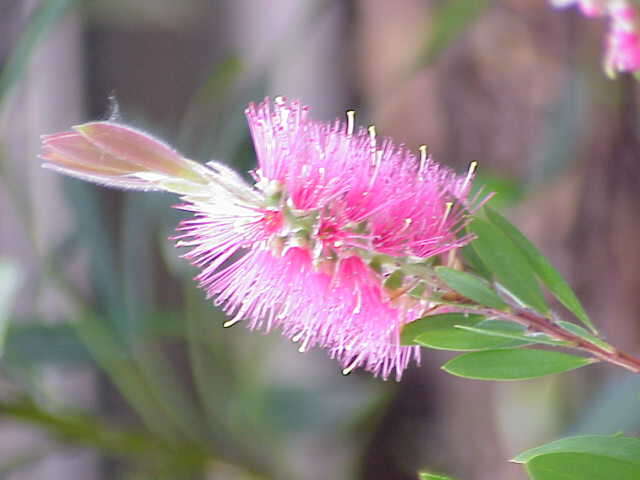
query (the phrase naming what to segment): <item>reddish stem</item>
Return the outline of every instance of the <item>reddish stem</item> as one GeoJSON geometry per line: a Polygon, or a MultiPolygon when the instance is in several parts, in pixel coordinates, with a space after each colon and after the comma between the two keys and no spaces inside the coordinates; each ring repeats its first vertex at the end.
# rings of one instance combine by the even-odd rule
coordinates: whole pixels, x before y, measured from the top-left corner
{"type": "Polygon", "coordinates": [[[515,322],[525,326],[529,331],[543,333],[555,340],[567,342],[569,347],[581,350],[600,360],[619,366],[635,373],[640,373],[640,359],[614,348],[604,348],[586,339],[567,331],[550,319],[528,310],[516,309],[512,312],[487,308],[475,309],[462,306],[447,310],[459,313],[477,313],[490,317],[496,317],[515,322]]]}

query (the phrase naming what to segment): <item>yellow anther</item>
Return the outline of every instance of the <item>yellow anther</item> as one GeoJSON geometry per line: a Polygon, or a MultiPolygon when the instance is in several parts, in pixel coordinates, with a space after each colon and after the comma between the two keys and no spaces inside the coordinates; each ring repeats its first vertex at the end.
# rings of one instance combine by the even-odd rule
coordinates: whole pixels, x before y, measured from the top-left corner
{"type": "Polygon", "coordinates": [[[478,166],[478,162],[476,161],[472,161],[469,166],[467,175],[464,182],[464,188],[466,188],[476,171],[478,166]]]}

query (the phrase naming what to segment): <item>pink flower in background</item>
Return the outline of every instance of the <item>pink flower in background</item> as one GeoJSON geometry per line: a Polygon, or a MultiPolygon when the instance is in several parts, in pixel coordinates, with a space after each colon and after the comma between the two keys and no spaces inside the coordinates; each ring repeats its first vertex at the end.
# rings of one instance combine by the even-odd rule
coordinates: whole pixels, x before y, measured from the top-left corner
{"type": "Polygon", "coordinates": [[[419,360],[419,348],[399,345],[401,326],[422,316],[430,305],[430,286],[425,283],[429,259],[466,244],[471,238],[460,234],[474,200],[469,199],[473,169],[463,177],[433,162],[423,148],[418,156],[386,139],[378,140],[374,128],[355,130],[353,112],[349,112],[347,122],[324,123],[310,120],[308,107],[281,98],[248,107],[247,114],[259,164],[253,175],[256,185],[250,186],[229,168],[212,162],[204,166],[185,159],[161,143],[140,132],[105,121],[75,128],[77,132],[45,137],[43,157],[60,171],[115,186],[169,190],[180,194],[185,202],[179,207],[195,214],[179,226],[178,245],[190,248],[186,257],[202,270],[197,279],[208,294],[231,318],[225,326],[247,319],[250,328],[268,331],[275,328],[300,345],[300,351],[321,347],[342,364],[345,373],[360,367],[386,379],[394,373],[398,380],[412,359],[419,360]],[[82,152],[77,155],[64,147],[69,137],[82,152]],[[110,144],[110,129],[117,147],[110,144]]]}
{"type": "Polygon", "coordinates": [[[584,15],[593,17],[605,15],[607,12],[607,6],[608,0],[551,0],[552,5],[558,8],[563,8],[575,5],[579,7],[581,11],[584,15]]]}
{"type": "Polygon", "coordinates": [[[634,72],[640,70],[640,26],[637,9],[624,2],[616,2],[610,7],[611,25],[607,41],[607,52],[605,56],[605,69],[610,76],[614,76],[616,71],[627,72],[634,72]]]}
{"type": "Polygon", "coordinates": [[[610,23],[606,44],[606,51],[604,61],[604,69],[609,76],[614,77],[617,72],[635,72],[640,70],[640,24],[638,14],[638,9],[626,0],[551,0],[552,5],[559,7],[566,7],[572,5],[578,5],[583,13],[588,16],[608,16],[610,23]]]}

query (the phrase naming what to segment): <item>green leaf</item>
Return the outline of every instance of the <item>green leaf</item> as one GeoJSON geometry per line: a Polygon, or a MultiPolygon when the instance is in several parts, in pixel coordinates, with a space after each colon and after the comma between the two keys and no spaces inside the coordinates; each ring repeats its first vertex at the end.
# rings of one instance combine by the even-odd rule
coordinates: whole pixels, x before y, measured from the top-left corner
{"type": "Polygon", "coordinates": [[[556,453],[536,457],[526,465],[526,469],[532,480],[640,480],[640,468],[636,465],[604,456],[574,453],[556,453]]]}
{"type": "Polygon", "coordinates": [[[580,480],[584,479],[595,480],[635,480],[640,478],[640,439],[618,435],[612,436],[588,435],[561,439],[524,452],[511,461],[519,463],[525,463],[533,480],[580,480]]]}
{"type": "Polygon", "coordinates": [[[466,265],[475,273],[488,280],[492,279],[492,274],[482,261],[471,244],[468,244],[463,247],[460,250],[461,253],[466,265]]]}
{"type": "Polygon", "coordinates": [[[489,0],[477,0],[473,1],[465,0],[448,0],[431,15],[431,27],[420,52],[417,64],[416,69],[429,65],[478,18],[491,3],[489,0]]]}
{"type": "Polygon", "coordinates": [[[12,304],[20,282],[20,275],[17,266],[7,261],[0,261],[0,356],[3,356],[6,333],[9,325],[10,311],[12,304]]]}
{"type": "Polygon", "coordinates": [[[419,475],[419,479],[422,480],[454,480],[452,477],[436,474],[425,472],[420,472],[419,475]]]}
{"type": "Polygon", "coordinates": [[[611,352],[615,351],[614,347],[607,343],[584,328],[574,323],[569,322],[560,320],[560,321],[555,322],[567,331],[600,347],[605,350],[611,352]]]}
{"type": "Polygon", "coordinates": [[[468,273],[442,266],[435,268],[436,275],[446,284],[451,288],[467,298],[476,302],[481,305],[502,310],[508,307],[486,281],[474,275],[468,273]]]}
{"type": "Polygon", "coordinates": [[[554,340],[546,335],[542,334],[529,335],[525,333],[525,329],[521,326],[512,322],[501,320],[486,320],[474,326],[468,326],[458,325],[457,328],[484,335],[494,336],[519,340],[530,344],[535,343],[556,346],[564,346],[569,344],[566,342],[554,340]]]}
{"type": "Polygon", "coordinates": [[[485,318],[481,315],[469,315],[448,313],[450,314],[443,314],[429,315],[416,320],[403,326],[401,333],[401,344],[406,345],[415,345],[414,340],[422,333],[438,327],[445,328],[452,327],[456,324],[462,324],[475,325],[485,318]]]}
{"type": "Polygon", "coordinates": [[[631,437],[627,437],[620,435],[584,435],[560,439],[538,447],[530,449],[520,454],[510,461],[517,463],[527,463],[536,457],[552,453],[575,453],[597,455],[614,458],[618,460],[635,464],[640,469],[640,439],[631,437]]]}
{"type": "Polygon", "coordinates": [[[405,345],[419,345],[442,350],[469,351],[520,346],[527,343],[516,340],[487,336],[461,330],[458,326],[474,326],[485,318],[480,315],[469,315],[454,313],[428,316],[406,325],[403,329],[401,339],[405,345]]]}
{"type": "Polygon", "coordinates": [[[477,217],[470,225],[470,229],[477,237],[471,244],[482,261],[492,272],[500,283],[524,303],[542,313],[547,313],[549,308],[535,278],[535,273],[526,257],[518,247],[497,227],[477,217]]]}
{"type": "Polygon", "coordinates": [[[456,357],[445,364],[442,368],[449,373],[461,377],[484,380],[519,380],[539,377],[571,370],[593,363],[593,359],[575,356],[559,352],[533,349],[510,349],[508,350],[493,350],[464,354],[456,357]]]}
{"type": "Polygon", "coordinates": [[[547,259],[542,254],[515,226],[504,217],[494,210],[490,208],[485,208],[486,213],[489,220],[508,237],[527,258],[538,277],[555,297],[584,324],[596,334],[597,331],[576,295],[566,281],[547,259]]]}

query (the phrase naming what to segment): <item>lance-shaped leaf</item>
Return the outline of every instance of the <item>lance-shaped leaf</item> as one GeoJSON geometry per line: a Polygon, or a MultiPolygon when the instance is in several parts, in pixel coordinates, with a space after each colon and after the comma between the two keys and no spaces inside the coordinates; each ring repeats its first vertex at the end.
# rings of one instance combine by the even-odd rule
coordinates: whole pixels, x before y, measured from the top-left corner
{"type": "Polygon", "coordinates": [[[448,476],[431,473],[425,472],[420,472],[419,475],[419,480],[454,480],[453,478],[448,476]]]}
{"type": "Polygon", "coordinates": [[[597,331],[576,295],[563,277],[553,266],[545,256],[510,222],[504,217],[494,210],[487,207],[485,209],[488,219],[508,237],[527,258],[538,277],[555,297],[583,323],[595,333],[597,333],[597,331]]]}
{"type": "Polygon", "coordinates": [[[560,352],[532,349],[509,349],[507,350],[491,350],[464,354],[456,357],[445,364],[442,368],[449,373],[462,377],[483,380],[520,380],[534,378],[569,371],[593,363],[595,359],[575,356],[560,352]]]}
{"type": "Polygon", "coordinates": [[[636,438],[619,435],[583,435],[564,438],[524,451],[510,461],[517,463],[526,463],[538,456],[553,453],[582,453],[606,456],[636,464],[640,469],[640,439],[636,438]]]}
{"type": "Polygon", "coordinates": [[[442,266],[435,268],[436,274],[445,284],[465,297],[476,302],[481,305],[493,308],[500,309],[508,308],[506,304],[491,287],[485,280],[468,273],[442,266]]]}
{"type": "Polygon", "coordinates": [[[588,435],[564,438],[526,451],[516,457],[511,461],[525,464],[528,472],[533,480],[581,480],[585,479],[594,480],[637,480],[640,476],[640,439],[621,436],[588,435]]]}
{"type": "Polygon", "coordinates": [[[419,345],[441,350],[468,351],[482,350],[500,348],[509,348],[526,344],[527,342],[508,338],[482,335],[463,330],[459,326],[474,326],[485,318],[480,315],[469,315],[454,313],[427,316],[406,325],[403,329],[401,337],[403,343],[407,345],[419,345]]]}
{"type": "Polygon", "coordinates": [[[544,314],[548,312],[549,308],[536,280],[535,273],[524,253],[498,228],[489,222],[477,218],[470,224],[470,229],[477,237],[471,244],[482,261],[502,285],[525,304],[544,314]]]}
{"type": "Polygon", "coordinates": [[[536,457],[526,464],[526,468],[531,480],[640,480],[640,468],[632,464],[607,457],[596,455],[572,453],[554,453],[536,457]]]}

